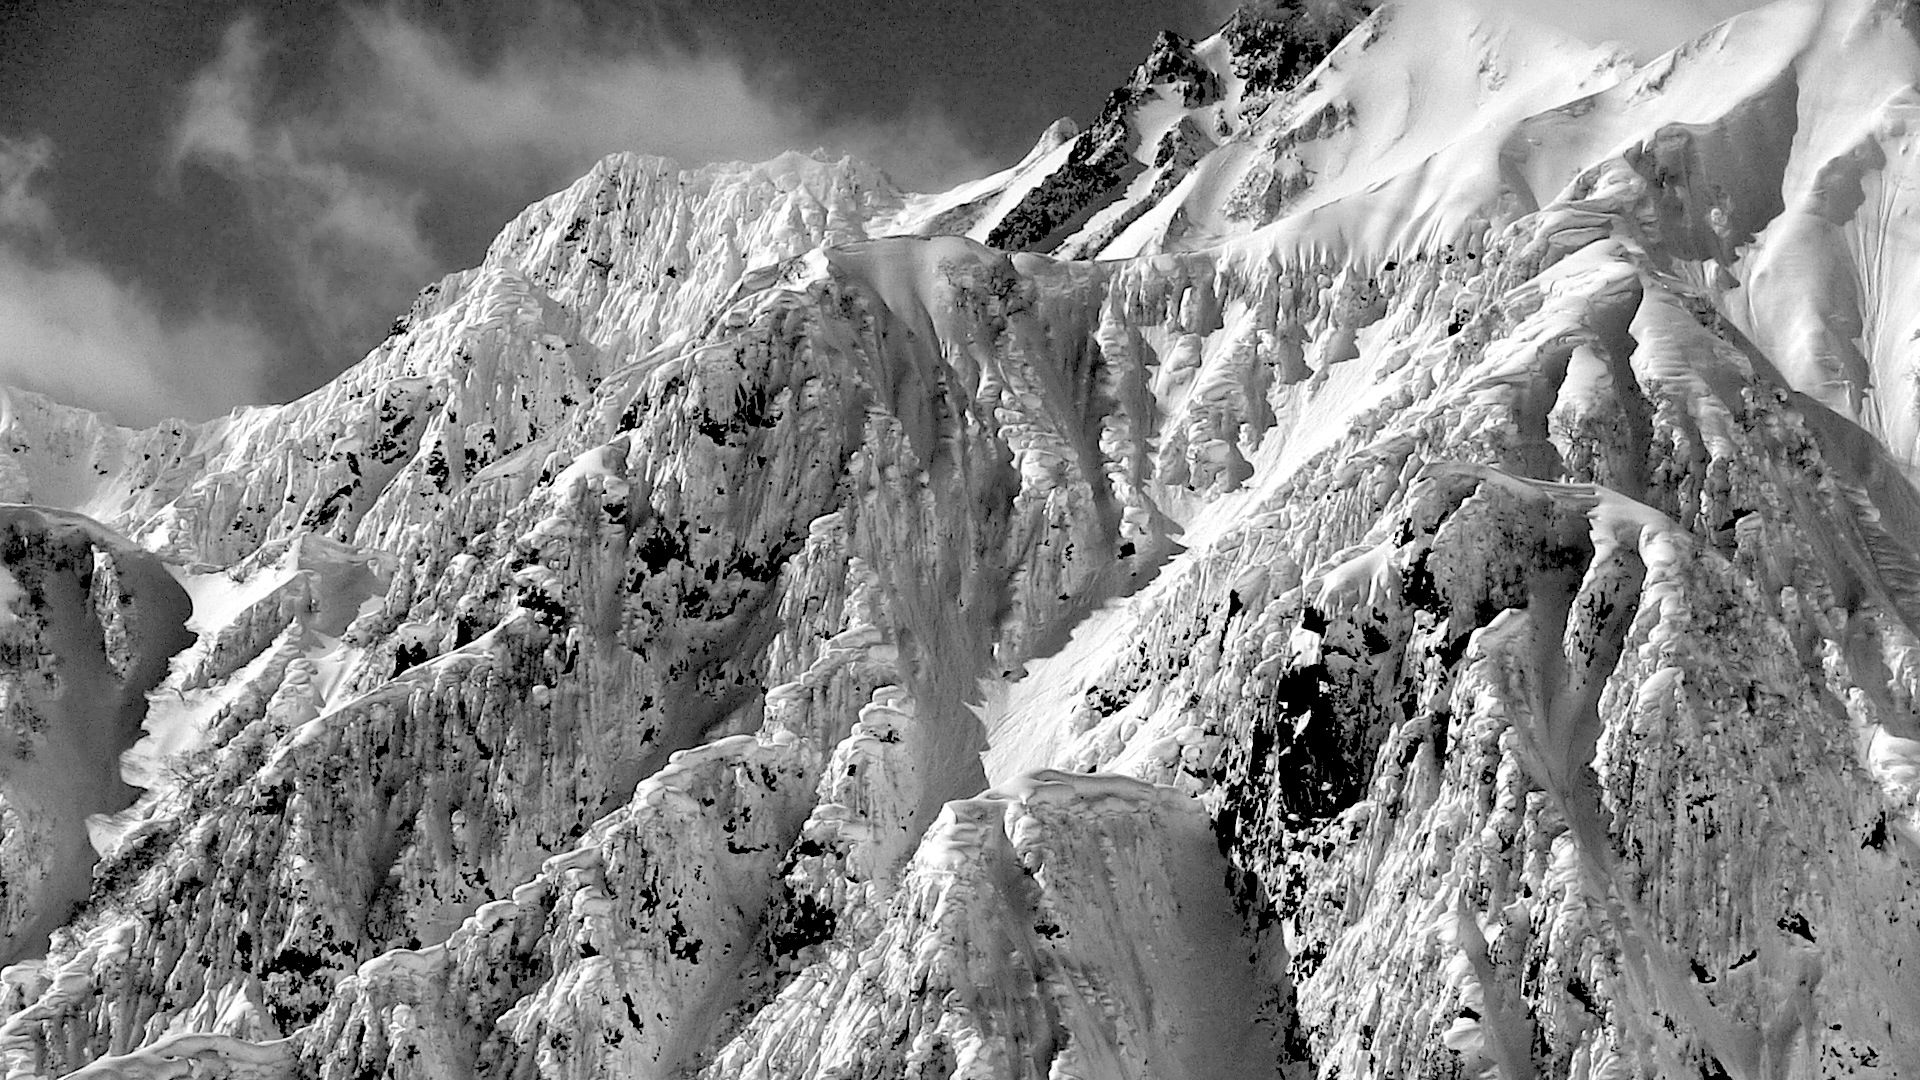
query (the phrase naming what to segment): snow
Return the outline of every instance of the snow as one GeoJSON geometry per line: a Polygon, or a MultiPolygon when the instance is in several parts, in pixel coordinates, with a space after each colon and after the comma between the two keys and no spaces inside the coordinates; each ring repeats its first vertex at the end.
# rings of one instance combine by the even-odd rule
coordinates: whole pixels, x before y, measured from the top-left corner
{"type": "MultiPolygon", "coordinates": [[[[1501,210],[1512,177],[1508,160],[1529,136],[1517,133],[1532,117],[1603,90],[1632,71],[1623,49],[1587,45],[1545,26],[1501,21],[1467,0],[1392,6],[1343,43],[1289,96],[1205,160],[1168,196],[1100,252],[1105,258],[1129,258],[1168,249],[1256,243],[1263,250],[1359,251],[1374,261],[1458,239],[1461,231],[1501,210]],[[1271,164],[1308,179],[1282,220],[1247,238],[1235,206],[1257,169],[1271,164]],[[1382,69],[1405,73],[1405,78],[1376,78],[1382,69]],[[1175,237],[1169,228],[1177,217],[1184,231],[1175,237]]],[[[1570,174],[1543,190],[1517,192],[1522,201],[1537,204],[1571,178],[1570,174]]]]}
{"type": "Polygon", "coordinates": [[[907,195],[897,216],[877,218],[871,231],[875,235],[918,235],[945,212],[992,197],[982,221],[968,229],[967,234],[978,239],[1029,191],[1064,162],[1079,131],[1071,118],[1062,118],[1051,125],[1024,158],[1012,167],[957,186],[944,192],[907,195]]]}
{"type": "Polygon", "coordinates": [[[18,604],[27,597],[26,592],[11,573],[0,567],[0,629],[16,624],[19,620],[18,604]]]}
{"type": "Polygon", "coordinates": [[[13,592],[26,592],[21,576],[32,581],[33,619],[16,617],[5,627],[28,670],[11,670],[6,685],[13,737],[0,767],[0,780],[16,826],[0,853],[20,894],[9,902],[0,929],[0,961],[11,963],[45,948],[49,934],[88,893],[93,851],[88,847],[90,820],[125,809],[134,794],[119,781],[118,757],[137,732],[145,691],[161,678],[168,657],[192,639],[185,627],[187,600],[157,561],[101,525],[63,510],[0,505],[0,530],[6,534],[13,592]]]}
{"type": "Polygon", "coordinates": [[[168,1037],[131,1053],[104,1059],[67,1075],[88,1080],[169,1080],[206,1075],[209,1069],[219,1069],[219,1074],[244,1080],[274,1080],[295,1075],[292,1046],[283,1041],[261,1044],[223,1035],[185,1033],[168,1037]]]}
{"type": "Polygon", "coordinates": [[[1191,47],[1224,96],[1189,108],[1176,85],[1129,85],[1134,178],[1055,251],[999,253],[978,242],[1064,165],[1078,129],[1056,126],[1018,166],[945,193],[902,194],[867,166],[807,154],[696,169],[619,154],[509,223],[480,266],[431,285],[366,362],[299,402],[137,433],[20,392],[0,403],[0,497],[69,507],[0,512],[20,537],[0,568],[0,703],[16,753],[0,767],[3,958],[0,1051],[10,1075],[740,1076],[1809,1075],[1903,1075],[1920,1064],[1898,1003],[1920,999],[1914,854],[1920,831],[1920,530],[1908,178],[1920,45],[1866,0],[1791,0],[1749,13],[1649,65],[1464,1],[1387,6],[1290,91],[1250,98],[1223,32],[1191,47]],[[1161,135],[1190,124],[1197,158],[1152,165],[1161,135]]]}
{"type": "Polygon", "coordinates": [[[1127,641],[1134,614],[1127,602],[1115,599],[1076,624],[1065,646],[1056,653],[1028,661],[1023,675],[1015,680],[991,680],[984,688],[984,702],[976,708],[984,727],[989,746],[982,754],[989,783],[998,783],[1016,775],[1048,767],[1071,736],[1067,721],[1097,671],[1096,662],[1127,641]]]}

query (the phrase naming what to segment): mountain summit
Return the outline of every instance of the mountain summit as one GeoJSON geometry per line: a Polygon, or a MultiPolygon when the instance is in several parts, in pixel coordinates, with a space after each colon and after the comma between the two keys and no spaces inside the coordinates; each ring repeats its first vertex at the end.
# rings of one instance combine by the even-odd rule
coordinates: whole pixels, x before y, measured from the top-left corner
{"type": "Polygon", "coordinates": [[[9,1077],[1021,1078],[1900,1077],[1920,1072],[1920,425],[1919,8],[1886,0],[1781,0],[1647,64],[1453,0],[1379,7],[1245,10],[1201,42],[1166,34],[1085,129],[1063,120],[1013,168],[945,193],[905,193],[868,166],[801,155],[696,169],[620,154],[509,223],[479,266],[430,285],[361,364],[301,401],[138,432],[18,390],[0,407],[0,1058],[9,1077]]]}

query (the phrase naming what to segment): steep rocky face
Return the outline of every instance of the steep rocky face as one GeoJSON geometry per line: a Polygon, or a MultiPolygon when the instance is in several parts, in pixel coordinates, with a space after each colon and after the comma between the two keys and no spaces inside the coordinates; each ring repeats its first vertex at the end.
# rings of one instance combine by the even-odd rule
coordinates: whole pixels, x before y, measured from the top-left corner
{"type": "MultiPolygon", "coordinates": [[[[1195,55],[1192,42],[1163,31],[1129,83],[1113,92],[1093,125],[1073,138],[1063,163],[1025,194],[985,236],[987,245],[1008,250],[1051,250],[1081,225],[1149,165],[1163,168],[1172,163],[1173,152],[1206,137],[1186,119],[1181,122],[1192,134],[1169,132],[1149,163],[1137,159],[1143,135],[1135,129],[1134,114],[1142,106],[1164,96],[1187,110],[1215,104],[1221,97],[1220,76],[1195,55]]],[[[1181,167],[1191,167],[1190,154],[1181,167]]]]}
{"type": "Polygon", "coordinates": [[[1177,35],[1163,32],[1129,83],[1113,91],[1093,125],[1076,137],[1062,164],[1027,191],[983,238],[988,245],[1009,250],[1069,251],[1080,257],[1093,256],[1184,180],[1195,164],[1221,141],[1245,135],[1249,121],[1307,75],[1373,7],[1333,4],[1318,12],[1291,2],[1267,6],[1245,5],[1201,49],[1177,35]]]}
{"type": "Polygon", "coordinates": [[[18,746],[0,773],[8,937],[0,1042],[10,1076],[1794,1077],[1915,1074],[1920,834],[1920,495],[1912,485],[1912,343],[1899,308],[1919,45],[1903,6],[1797,0],[1746,15],[1650,66],[1443,3],[1381,9],[1307,71],[1299,31],[1237,20],[1199,44],[1163,37],[1126,91],[1125,150],[1142,169],[1105,208],[1035,224],[1062,259],[929,232],[1000,229],[1080,143],[1062,127],[1010,173],[936,196],[899,193],[861,166],[797,157],[683,173],[658,160],[617,156],[507,227],[482,266],[433,286],[364,363],[309,399],[204,425],[129,432],[26,394],[9,394],[4,482],[17,498],[71,508],[5,512],[6,698],[18,746]]]}
{"type": "Polygon", "coordinates": [[[13,506],[0,509],[0,648],[4,649],[5,758],[0,758],[0,869],[0,947],[7,962],[44,953],[51,930],[67,922],[92,890],[88,874],[96,855],[89,841],[90,818],[122,810],[136,793],[121,777],[120,754],[138,739],[147,704],[144,694],[160,680],[171,656],[193,640],[186,628],[189,600],[156,558],[80,517],[50,510],[13,506]]]}
{"type": "MultiPolygon", "coordinates": [[[[1128,81],[1111,93],[1098,116],[1084,131],[1065,120],[1051,128],[1022,162],[1006,171],[910,206],[895,227],[924,235],[963,234],[997,248],[1093,257],[1117,244],[1130,255],[1140,241],[1121,240],[1127,229],[1166,199],[1202,159],[1222,144],[1249,142],[1272,127],[1270,112],[1283,107],[1289,94],[1373,8],[1372,4],[1286,2],[1242,5],[1219,31],[1200,43],[1163,31],[1128,81]]],[[[1164,242],[1179,244],[1180,235],[1165,235],[1165,222],[1153,227],[1164,242]]]]}

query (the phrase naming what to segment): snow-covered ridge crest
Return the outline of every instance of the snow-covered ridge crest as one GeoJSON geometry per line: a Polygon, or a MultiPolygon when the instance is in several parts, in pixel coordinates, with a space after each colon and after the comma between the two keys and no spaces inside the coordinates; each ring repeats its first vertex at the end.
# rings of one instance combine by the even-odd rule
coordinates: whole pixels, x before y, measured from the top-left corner
{"type": "MultiPolygon", "coordinates": [[[[1901,1076],[1920,1067],[1910,1020],[1920,831],[1920,497],[1904,476],[1896,310],[1899,222],[1901,81],[1920,76],[1904,9],[1840,0],[1763,8],[1648,66],[1454,5],[1383,8],[1277,86],[1245,87],[1263,39],[1238,22],[1201,43],[1161,39],[1116,113],[1129,155],[1160,130],[1184,148],[1130,181],[1042,252],[1007,253],[933,227],[940,205],[1019,206],[1078,135],[1062,129],[1006,179],[949,198],[901,195],[864,167],[800,157],[691,171],[621,155],[510,224],[483,265],[431,288],[361,367],[300,403],[136,434],[19,394],[7,412],[21,491],[82,506],[180,565],[170,625],[199,636],[163,671],[137,763],[155,786],[117,826],[79,916],[0,980],[0,1052],[15,1075],[532,1076],[1901,1076]],[[1809,268],[1853,274],[1854,290],[1812,288],[1809,268]]],[[[96,621],[101,667],[131,655],[120,588],[66,604],[8,599],[19,626],[96,621]]],[[[10,576],[26,593],[27,551],[5,550],[10,576]]]]}

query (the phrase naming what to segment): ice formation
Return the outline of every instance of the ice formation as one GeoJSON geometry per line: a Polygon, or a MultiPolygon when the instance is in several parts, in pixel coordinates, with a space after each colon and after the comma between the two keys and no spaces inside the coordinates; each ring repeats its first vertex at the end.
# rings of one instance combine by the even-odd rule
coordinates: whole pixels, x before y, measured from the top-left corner
{"type": "Polygon", "coordinates": [[[955,1078],[1896,1077],[1920,1071],[1920,362],[1916,326],[1920,9],[1890,0],[1780,0],[1646,65],[1458,0],[1245,12],[1199,43],[1165,35],[1092,126],[1055,125],[1018,166],[944,194],[903,193],[866,166],[799,155],[695,170],[621,154],[509,223],[480,266],[430,286],[363,363],[302,401],[136,432],[18,390],[0,408],[0,801],[0,1064],[6,1076],[955,1078]]]}

